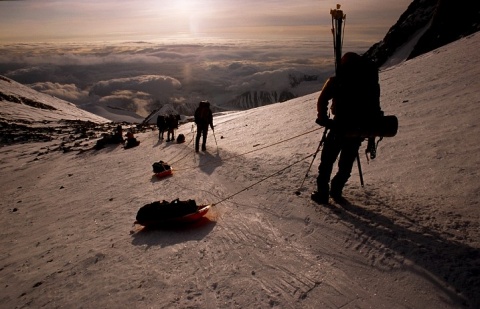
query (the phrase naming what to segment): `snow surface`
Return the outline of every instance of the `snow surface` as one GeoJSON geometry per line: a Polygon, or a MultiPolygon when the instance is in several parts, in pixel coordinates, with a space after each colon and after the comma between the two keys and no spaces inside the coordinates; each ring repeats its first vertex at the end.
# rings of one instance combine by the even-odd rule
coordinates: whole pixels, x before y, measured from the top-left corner
{"type": "Polygon", "coordinates": [[[1,227],[0,302],[4,308],[28,307],[65,308],[471,308],[480,308],[480,190],[479,173],[480,129],[478,120],[480,115],[480,35],[476,34],[381,72],[382,106],[385,113],[398,115],[400,125],[398,135],[380,142],[377,158],[368,164],[361,152],[365,186],[361,188],[356,168],[344,192],[351,204],[320,206],[310,201],[309,194],[314,188],[319,155],[308,169],[324,129],[314,124],[318,92],[286,102],[235,113],[225,113],[214,118],[215,134],[209,133],[206,152],[194,153],[192,144],[193,129],[191,124],[182,125],[177,132],[187,135],[185,144],[159,142],[156,131],[136,134],[141,146],[127,150],[120,147],[65,153],[47,151],[60,142],[17,144],[0,148],[1,188],[1,227]],[[197,204],[216,203],[203,220],[189,226],[148,231],[132,225],[139,207],[156,200],[175,200],[196,199],[197,204]],[[152,176],[151,163],[161,159],[174,167],[174,176],[159,180],[152,176]],[[308,175],[303,188],[299,187],[308,170],[308,175]],[[293,193],[300,189],[300,197],[293,193]]]}

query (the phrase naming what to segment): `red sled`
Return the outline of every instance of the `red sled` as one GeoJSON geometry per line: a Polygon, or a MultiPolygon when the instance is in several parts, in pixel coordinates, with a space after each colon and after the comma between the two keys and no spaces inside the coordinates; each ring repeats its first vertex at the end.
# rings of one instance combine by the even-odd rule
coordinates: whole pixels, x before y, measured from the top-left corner
{"type": "Polygon", "coordinates": [[[157,173],[155,173],[155,176],[159,179],[166,178],[164,177],[171,176],[173,173],[172,169],[170,169],[157,173]]]}
{"type": "Polygon", "coordinates": [[[193,222],[198,220],[204,216],[209,210],[211,208],[212,204],[208,204],[210,205],[201,205],[197,206],[198,208],[196,212],[180,217],[176,218],[171,218],[170,220],[171,222],[186,223],[193,222]]]}
{"type": "Polygon", "coordinates": [[[172,169],[170,165],[163,161],[159,161],[152,164],[153,171],[156,177],[159,179],[172,175],[172,169]]]}

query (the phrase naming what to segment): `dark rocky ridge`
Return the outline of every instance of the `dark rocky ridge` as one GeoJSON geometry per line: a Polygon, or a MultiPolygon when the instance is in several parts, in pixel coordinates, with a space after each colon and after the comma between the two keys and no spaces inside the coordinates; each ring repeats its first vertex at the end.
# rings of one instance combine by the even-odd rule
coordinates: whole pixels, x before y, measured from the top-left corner
{"type": "Polygon", "coordinates": [[[480,30],[480,1],[475,1],[463,0],[459,1],[447,0],[414,0],[400,17],[396,24],[391,27],[383,40],[373,45],[365,54],[368,57],[374,61],[379,67],[385,63],[395,52],[400,47],[410,41],[421,30],[425,31],[418,40],[413,49],[407,58],[410,59],[430,51],[476,32],[480,30]]]}

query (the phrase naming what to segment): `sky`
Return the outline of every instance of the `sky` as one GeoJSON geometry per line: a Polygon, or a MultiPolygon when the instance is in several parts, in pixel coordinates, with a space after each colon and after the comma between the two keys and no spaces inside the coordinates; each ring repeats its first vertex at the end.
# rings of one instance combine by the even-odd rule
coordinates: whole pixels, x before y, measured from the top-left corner
{"type": "MultiPolygon", "coordinates": [[[[158,0],[129,0],[85,1],[59,0],[27,1],[0,1],[0,42],[52,42],[106,40],[153,40],[171,38],[228,37],[239,38],[301,36],[318,35],[322,33],[329,35],[331,20],[330,9],[335,8],[336,3],[331,1],[308,0],[300,1],[278,0],[259,1],[247,0],[242,1],[232,0],[178,0],[172,1],[158,0]]],[[[365,0],[360,3],[356,0],[344,0],[341,7],[347,15],[347,21],[352,37],[364,40],[380,40],[412,0],[380,1],[376,0],[365,0]]]]}

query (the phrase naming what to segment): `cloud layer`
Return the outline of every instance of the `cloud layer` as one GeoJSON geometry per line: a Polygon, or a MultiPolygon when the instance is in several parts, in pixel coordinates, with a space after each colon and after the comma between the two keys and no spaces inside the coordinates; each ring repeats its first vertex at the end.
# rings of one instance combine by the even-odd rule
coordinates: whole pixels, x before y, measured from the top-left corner
{"type": "MultiPolygon", "coordinates": [[[[307,91],[319,91],[323,81],[333,70],[333,53],[330,41],[320,42],[300,39],[286,41],[242,40],[202,40],[201,43],[189,40],[178,40],[166,43],[138,42],[111,44],[18,44],[4,45],[0,47],[0,74],[29,85],[38,90],[69,101],[78,105],[95,104],[114,106],[134,111],[143,116],[160,104],[196,103],[202,100],[209,100],[216,106],[225,105],[243,93],[249,91],[281,91],[291,88],[291,78],[300,78],[305,75],[315,75],[319,77],[314,87],[310,87],[307,91]]],[[[362,53],[369,45],[350,45],[351,49],[362,53]]],[[[304,95],[306,90],[298,88],[291,90],[296,95],[304,95]]]]}

